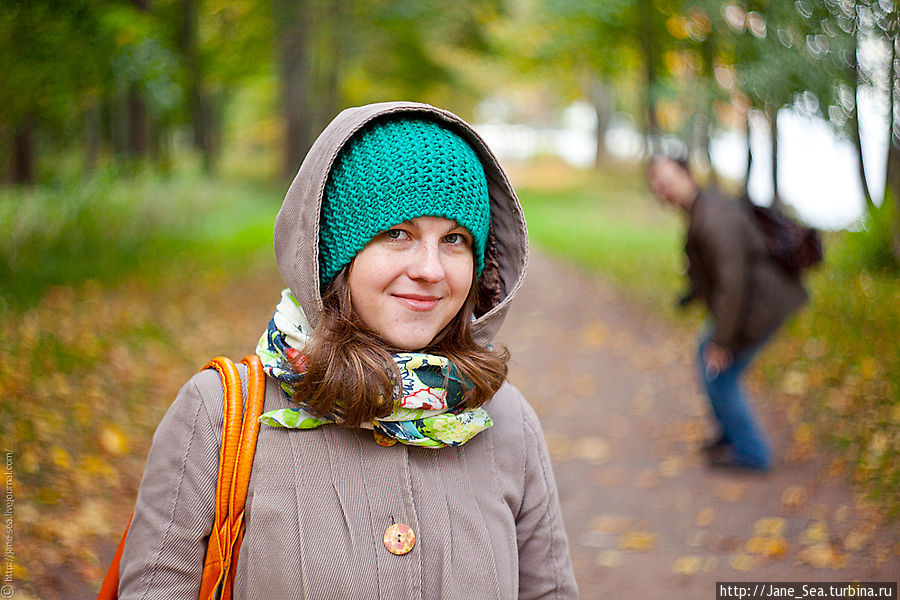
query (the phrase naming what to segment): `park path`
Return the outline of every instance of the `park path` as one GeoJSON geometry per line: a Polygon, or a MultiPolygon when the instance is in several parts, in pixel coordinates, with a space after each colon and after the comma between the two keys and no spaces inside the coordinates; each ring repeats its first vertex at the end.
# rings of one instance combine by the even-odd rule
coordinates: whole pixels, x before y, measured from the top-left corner
{"type": "Polygon", "coordinates": [[[792,426],[787,406],[756,392],[756,407],[776,449],[777,461],[773,472],[765,475],[708,469],[697,447],[713,433],[694,375],[694,337],[653,315],[611,285],[564,262],[533,252],[526,283],[515,301],[499,338],[512,352],[510,380],[523,391],[540,416],[553,462],[576,575],[582,598],[715,598],[715,581],[896,581],[900,572],[900,537],[897,525],[884,522],[878,510],[853,491],[843,462],[816,448],[807,431],[792,426]]]}

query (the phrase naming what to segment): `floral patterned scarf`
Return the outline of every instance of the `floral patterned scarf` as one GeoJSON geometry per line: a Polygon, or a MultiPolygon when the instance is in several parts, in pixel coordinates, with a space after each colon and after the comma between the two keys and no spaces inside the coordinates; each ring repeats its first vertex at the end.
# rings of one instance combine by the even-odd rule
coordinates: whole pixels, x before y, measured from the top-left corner
{"type": "MultiPolygon", "coordinates": [[[[433,448],[461,445],[493,424],[484,408],[466,409],[463,403],[469,390],[448,359],[432,354],[404,352],[393,355],[402,379],[396,387],[395,408],[391,414],[362,425],[373,430],[376,442],[387,447],[398,442],[410,445],[433,448]]],[[[304,373],[291,365],[304,364],[300,351],[304,346],[311,328],[299,304],[288,289],[284,289],[274,315],[255,350],[262,362],[266,373],[279,381],[285,394],[289,397],[293,385],[302,380],[304,373]]],[[[266,412],[259,419],[261,423],[271,426],[298,429],[310,429],[333,423],[333,419],[313,415],[300,404],[294,407],[266,412]]]]}

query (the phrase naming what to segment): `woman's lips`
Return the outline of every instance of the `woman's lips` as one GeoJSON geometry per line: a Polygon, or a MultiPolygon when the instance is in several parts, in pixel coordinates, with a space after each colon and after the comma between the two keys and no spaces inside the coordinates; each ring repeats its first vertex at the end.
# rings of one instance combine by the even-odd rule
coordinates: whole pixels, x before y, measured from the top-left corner
{"type": "Polygon", "coordinates": [[[427,311],[436,307],[441,298],[438,296],[415,294],[393,294],[394,297],[409,309],[417,311],[427,311]]]}

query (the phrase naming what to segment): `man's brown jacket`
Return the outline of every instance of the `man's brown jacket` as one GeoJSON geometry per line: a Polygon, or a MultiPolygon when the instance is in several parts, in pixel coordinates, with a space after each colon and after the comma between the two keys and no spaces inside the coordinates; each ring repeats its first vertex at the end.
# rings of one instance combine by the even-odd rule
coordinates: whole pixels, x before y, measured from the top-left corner
{"type": "Polygon", "coordinates": [[[756,225],[750,212],[742,203],[724,198],[712,191],[703,190],[699,193],[690,210],[690,220],[685,247],[688,260],[688,274],[693,294],[705,301],[712,314],[713,328],[712,341],[734,352],[759,342],[772,332],[794,311],[806,302],[808,295],[801,282],[789,274],[769,256],[763,234],[756,225]]]}

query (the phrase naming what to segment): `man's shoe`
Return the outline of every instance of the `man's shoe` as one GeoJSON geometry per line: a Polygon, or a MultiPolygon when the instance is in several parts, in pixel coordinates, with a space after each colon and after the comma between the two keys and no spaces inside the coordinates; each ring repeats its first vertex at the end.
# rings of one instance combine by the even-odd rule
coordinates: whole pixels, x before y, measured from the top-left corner
{"type": "Polygon", "coordinates": [[[730,445],[727,441],[724,436],[720,436],[717,438],[706,442],[701,446],[701,450],[705,452],[710,452],[717,451],[730,445]]]}
{"type": "Polygon", "coordinates": [[[717,469],[736,470],[744,472],[764,473],[768,471],[767,467],[751,465],[743,462],[737,461],[727,451],[713,452],[708,455],[708,465],[712,468],[717,469]]]}

